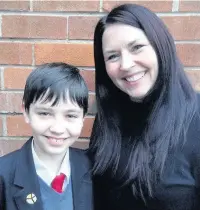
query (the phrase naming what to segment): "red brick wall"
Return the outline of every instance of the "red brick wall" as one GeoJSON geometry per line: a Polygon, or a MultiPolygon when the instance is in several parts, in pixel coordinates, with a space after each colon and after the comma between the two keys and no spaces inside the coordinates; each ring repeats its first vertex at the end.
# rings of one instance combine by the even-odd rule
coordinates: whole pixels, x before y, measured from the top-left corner
{"type": "MultiPolygon", "coordinates": [[[[114,6],[125,1],[92,0],[86,1],[81,0],[77,1],[68,1],[64,0],[60,1],[33,0],[27,1],[23,0],[19,1],[7,1],[1,0],[0,3],[0,107],[0,156],[21,146],[31,133],[29,126],[24,121],[21,112],[21,99],[26,78],[35,66],[45,62],[57,61],[61,61],[73,64],[80,67],[82,74],[86,80],[90,90],[90,107],[80,139],[75,145],[78,147],[87,147],[94,117],[95,110],[93,105],[94,101],[94,78],[95,74],[94,67],[92,40],[94,27],[98,19],[114,6]]],[[[196,90],[200,90],[200,0],[196,1],[188,0],[166,0],[160,1],[156,0],[142,1],[126,1],[127,2],[134,2],[146,6],[156,12],[168,26],[176,41],[178,53],[193,84],[196,90]]]]}

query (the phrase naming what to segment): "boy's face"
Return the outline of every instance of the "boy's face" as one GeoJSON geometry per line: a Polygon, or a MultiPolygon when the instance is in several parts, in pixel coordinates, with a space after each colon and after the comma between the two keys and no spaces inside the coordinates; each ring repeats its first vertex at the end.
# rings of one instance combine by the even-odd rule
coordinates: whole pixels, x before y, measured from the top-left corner
{"type": "Polygon", "coordinates": [[[34,147],[36,152],[39,157],[49,155],[64,155],[68,147],[72,145],[79,137],[83,126],[84,117],[83,113],[83,109],[78,106],[78,104],[72,102],[68,99],[67,101],[60,100],[56,106],[52,106],[52,102],[46,102],[38,101],[31,105],[28,113],[24,111],[24,115],[26,122],[30,124],[33,132],[34,142],[34,147]]]}

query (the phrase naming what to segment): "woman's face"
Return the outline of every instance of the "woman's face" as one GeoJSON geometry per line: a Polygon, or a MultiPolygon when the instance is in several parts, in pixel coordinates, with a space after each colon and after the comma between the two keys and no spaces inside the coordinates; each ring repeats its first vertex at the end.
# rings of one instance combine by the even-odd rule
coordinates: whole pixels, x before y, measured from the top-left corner
{"type": "Polygon", "coordinates": [[[142,30],[135,27],[123,24],[113,24],[106,27],[102,40],[102,44],[103,52],[107,74],[115,85],[121,90],[125,93],[129,95],[132,100],[136,100],[143,99],[149,92],[153,87],[156,81],[158,74],[158,60],[155,51],[149,42],[145,34],[142,30]]]}

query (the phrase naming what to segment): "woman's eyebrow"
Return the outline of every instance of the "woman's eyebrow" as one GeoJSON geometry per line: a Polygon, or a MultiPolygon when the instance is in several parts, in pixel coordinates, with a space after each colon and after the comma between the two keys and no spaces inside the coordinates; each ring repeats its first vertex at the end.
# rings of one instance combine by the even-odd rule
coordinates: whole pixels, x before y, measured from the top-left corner
{"type": "Polygon", "coordinates": [[[137,43],[139,40],[140,39],[135,39],[137,40],[132,41],[127,44],[128,47],[130,47],[137,43]]]}
{"type": "Polygon", "coordinates": [[[104,51],[105,54],[112,54],[117,52],[113,50],[108,50],[110,49],[104,51]]]}

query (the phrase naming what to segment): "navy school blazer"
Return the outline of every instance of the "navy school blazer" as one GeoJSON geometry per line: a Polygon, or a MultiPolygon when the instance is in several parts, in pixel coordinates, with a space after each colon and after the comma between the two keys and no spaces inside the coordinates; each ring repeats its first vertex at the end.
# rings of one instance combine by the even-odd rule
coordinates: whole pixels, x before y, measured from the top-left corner
{"type": "MultiPolygon", "coordinates": [[[[40,192],[40,188],[38,178],[33,160],[31,148],[31,144],[32,138],[30,138],[24,145],[21,149],[15,151],[0,158],[0,210],[43,210],[43,206],[40,192]]],[[[80,149],[70,148],[69,153],[71,168],[72,187],[73,197],[73,204],[74,210],[93,210],[93,191],[91,175],[91,167],[90,162],[87,156],[85,151],[80,149]]]]}

